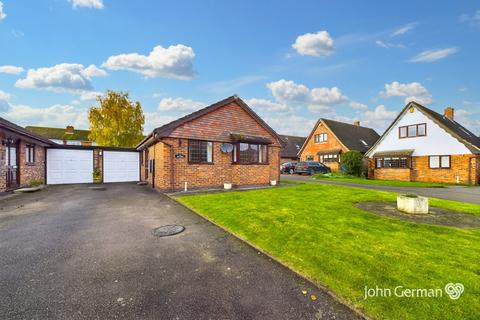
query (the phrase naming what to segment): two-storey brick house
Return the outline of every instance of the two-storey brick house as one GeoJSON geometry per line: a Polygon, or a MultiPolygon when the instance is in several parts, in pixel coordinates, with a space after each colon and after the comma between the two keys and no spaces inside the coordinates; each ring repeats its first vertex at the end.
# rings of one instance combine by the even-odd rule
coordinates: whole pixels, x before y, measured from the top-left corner
{"type": "Polygon", "coordinates": [[[3,192],[21,187],[28,186],[35,181],[41,183],[45,183],[45,147],[53,145],[51,141],[43,137],[28,131],[17,125],[0,117],[0,192],[3,192]]]}
{"type": "Polygon", "coordinates": [[[339,171],[340,167],[342,153],[355,150],[365,154],[369,149],[378,140],[379,136],[373,129],[361,126],[359,120],[351,124],[322,118],[319,119],[298,153],[301,161],[318,161],[323,163],[329,167],[333,171],[339,171]]]}
{"type": "Polygon", "coordinates": [[[454,120],[454,108],[446,108],[443,115],[438,113],[415,102],[409,102],[378,141],[366,154],[369,158],[369,178],[378,179],[446,183],[479,184],[480,180],[480,138],[454,120]]]}
{"type": "Polygon", "coordinates": [[[165,125],[157,128],[140,142],[137,148],[141,153],[141,180],[159,190],[177,190],[187,188],[204,188],[221,187],[225,183],[230,183],[235,186],[256,185],[265,185],[274,180],[278,182],[280,175],[280,152],[284,142],[275,131],[271,128],[251,109],[238,96],[232,96],[165,125]]]}

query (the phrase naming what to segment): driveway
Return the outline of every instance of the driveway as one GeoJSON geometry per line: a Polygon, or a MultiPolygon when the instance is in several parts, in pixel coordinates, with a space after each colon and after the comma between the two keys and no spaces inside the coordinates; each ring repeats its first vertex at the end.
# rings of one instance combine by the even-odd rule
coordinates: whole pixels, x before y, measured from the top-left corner
{"type": "Polygon", "coordinates": [[[90,190],[87,185],[64,186],[51,186],[38,193],[14,196],[0,200],[0,312],[2,319],[178,319],[343,319],[359,318],[350,309],[338,302],[329,295],[254,249],[166,197],[146,187],[133,184],[109,184],[106,191],[90,190]],[[182,234],[158,239],[152,235],[152,228],[168,224],[181,224],[187,228],[182,234]],[[316,296],[316,301],[309,298],[312,293],[316,296]]]}
{"type": "Polygon", "coordinates": [[[282,175],[281,180],[290,180],[314,182],[319,183],[362,188],[372,190],[387,191],[401,193],[414,193],[423,196],[443,199],[464,202],[478,204],[480,204],[480,187],[474,186],[450,186],[442,188],[409,187],[396,187],[376,185],[369,185],[320,179],[313,179],[309,176],[291,175],[282,175]]]}

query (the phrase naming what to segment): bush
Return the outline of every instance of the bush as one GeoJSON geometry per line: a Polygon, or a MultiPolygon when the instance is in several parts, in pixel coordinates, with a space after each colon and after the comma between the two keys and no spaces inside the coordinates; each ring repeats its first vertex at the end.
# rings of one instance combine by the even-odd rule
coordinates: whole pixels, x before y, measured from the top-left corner
{"type": "Polygon", "coordinates": [[[363,155],[358,151],[348,151],[342,155],[341,162],[342,166],[344,167],[345,171],[344,173],[347,175],[351,175],[359,177],[362,175],[363,161],[363,155]]]}
{"type": "Polygon", "coordinates": [[[35,187],[43,185],[43,181],[38,179],[35,179],[31,181],[30,184],[31,187],[35,187]]]}

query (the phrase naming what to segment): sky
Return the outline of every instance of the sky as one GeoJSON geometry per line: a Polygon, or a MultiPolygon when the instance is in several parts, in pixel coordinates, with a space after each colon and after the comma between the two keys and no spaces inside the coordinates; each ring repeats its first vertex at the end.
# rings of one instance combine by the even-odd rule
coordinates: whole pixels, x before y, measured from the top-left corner
{"type": "Polygon", "coordinates": [[[456,120],[480,135],[480,3],[476,1],[261,1],[205,1],[49,0],[0,0],[0,116],[21,125],[88,128],[87,109],[96,104],[95,97],[107,90],[127,91],[132,100],[140,101],[146,117],[145,132],[236,93],[280,134],[307,135],[319,117],[348,122],[360,120],[362,125],[371,127],[381,134],[408,101],[414,100],[439,112],[449,105],[456,109],[456,120]]]}

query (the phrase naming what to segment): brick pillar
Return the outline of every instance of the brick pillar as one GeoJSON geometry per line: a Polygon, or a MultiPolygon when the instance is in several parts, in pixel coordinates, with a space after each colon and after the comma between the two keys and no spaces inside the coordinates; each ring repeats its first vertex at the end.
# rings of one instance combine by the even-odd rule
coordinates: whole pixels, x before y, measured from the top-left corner
{"type": "Polygon", "coordinates": [[[97,183],[103,182],[103,150],[99,148],[95,148],[93,151],[94,161],[94,182],[97,183]]]}

